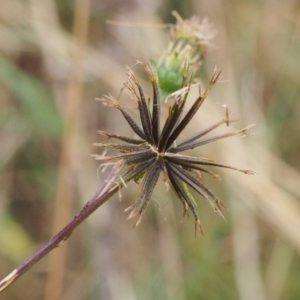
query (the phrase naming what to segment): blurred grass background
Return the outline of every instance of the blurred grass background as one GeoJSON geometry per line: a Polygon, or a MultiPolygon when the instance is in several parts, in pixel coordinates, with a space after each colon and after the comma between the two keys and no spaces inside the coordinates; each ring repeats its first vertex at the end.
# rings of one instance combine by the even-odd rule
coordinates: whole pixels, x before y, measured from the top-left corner
{"type": "Polygon", "coordinates": [[[122,86],[121,80],[125,78],[124,65],[134,66],[136,60],[146,61],[159,56],[168,42],[168,30],[151,26],[116,26],[105,24],[108,19],[124,23],[139,23],[150,24],[175,23],[170,11],[176,9],[184,19],[194,15],[209,18],[216,30],[215,45],[202,68],[206,78],[211,75],[215,66],[222,70],[224,83],[216,85],[190,130],[210,124],[223,117],[224,109],[217,103],[226,104],[239,120],[231,126],[237,128],[253,123],[258,123],[252,136],[242,139],[235,137],[203,148],[202,155],[243,168],[258,171],[256,176],[248,176],[228,170],[223,172],[221,182],[206,179],[209,185],[228,207],[226,222],[216,216],[204,200],[199,199],[198,210],[206,236],[194,239],[194,228],[192,219],[181,224],[181,205],[171,192],[166,192],[164,184],[160,183],[154,195],[156,201],[148,209],[139,227],[133,230],[132,223],[122,211],[136,200],[138,187],[134,182],[122,191],[122,203],[116,196],[102,207],[70,237],[68,241],[40,262],[0,296],[1,299],[127,299],[276,299],[300,299],[300,205],[299,201],[300,163],[300,107],[299,100],[300,80],[300,2],[291,0],[283,1],[196,1],[88,0],[66,1],[36,0],[0,0],[0,144],[0,277],[4,277],[46,241],[78,212],[100,184],[97,178],[97,164],[89,155],[97,150],[90,145],[102,139],[96,134],[97,129],[127,133],[115,111],[103,107],[94,99],[108,93],[117,96],[122,86]]]}

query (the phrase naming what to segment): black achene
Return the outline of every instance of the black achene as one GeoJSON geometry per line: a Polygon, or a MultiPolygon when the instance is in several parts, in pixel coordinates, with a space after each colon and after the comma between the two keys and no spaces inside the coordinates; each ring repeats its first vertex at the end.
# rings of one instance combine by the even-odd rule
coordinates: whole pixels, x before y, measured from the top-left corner
{"type": "Polygon", "coordinates": [[[220,73],[215,71],[204,93],[199,92],[199,96],[184,116],[184,109],[191,86],[191,81],[187,83],[188,66],[185,65],[181,89],[169,96],[175,102],[169,108],[168,116],[161,129],[160,122],[160,112],[161,104],[159,84],[155,69],[149,64],[143,64],[153,88],[152,100],[147,100],[138,79],[132,70],[127,70],[128,80],[124,84],[136,101],[139,113],[141,126],[137,123],[113,96],[106,96],[99,100],[105,105],[118,109],[122,114],[133,131],[136,138],[100,131],[99,133],[108,137],[116,139],[126,143],[99,143],[94,145],[103,147],[107,150],[112,149],[118,150],[119,154],[110,156],[105,154],[94,156],[97,160],[110,162],[111,161],[122,166],[126,165],[130,167],[122,177],[123,182],[142,177],[141,187],[138,200],[125,211],[131,211],[129,218],[139,215],[138,219],[135,224],[136,227],[141,220],[143,214],[148,205],[161,171],[183,205],[183,216],[190,208],[195,220],[195,224],[202,231],[198,215],[195,208],[194,200],[189,192],[188,187],[193,189],[211,204],[215,212],[222,216],[222,203],[202,181],[201,172],[207,173],[218,179],[219,176],[210,172],[206,167],[212,166],[232,169],[248,174],[253,174],[252,171],[240,169],[215,162],[211,160],[180,154],[184,151],[191,149],[228,137],[240,134],[245,135],[253,125],[244,128],[240,130],[207,138],[203,137],[221,125],[230,123],[228,110],[226,108],[226,114],[224,119],[178,143],[177,139],[192,119],[201,106],[213,86],[218,80],[220,73]]]}

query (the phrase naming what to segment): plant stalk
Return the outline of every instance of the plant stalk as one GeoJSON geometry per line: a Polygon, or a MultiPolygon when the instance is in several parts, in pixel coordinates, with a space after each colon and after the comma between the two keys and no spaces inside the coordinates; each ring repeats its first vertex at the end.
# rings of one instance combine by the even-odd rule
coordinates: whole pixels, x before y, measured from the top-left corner
{"type": "MultiPolygon", "coordinates": [[[[119,171],[119,167],[118,170],[113,169],[106,179],[96,192],[87,203],[78,215],[77,215],[60,231],[47,242],[38,250],[30,257],[15,269],[2,280],[0,282],[0,293],[14,282],[19,278],[27,271],[50,252],[54,249],[58,247],[62,242],[66,241],[75,229],[88,217],[98,208],[103,204],[121,188],[124,186],[124,182],[111,183],[118,172],[119,171]]],[[[125,181],[127,182],[133,178],[129,178],[125,181]]]]}

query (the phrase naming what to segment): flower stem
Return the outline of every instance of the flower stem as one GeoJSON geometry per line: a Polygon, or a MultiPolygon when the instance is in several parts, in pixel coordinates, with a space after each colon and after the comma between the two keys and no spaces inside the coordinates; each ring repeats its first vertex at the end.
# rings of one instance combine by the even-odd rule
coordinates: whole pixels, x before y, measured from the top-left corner
{"type": "MultiPolygon", "coordinates": [[[[73,231],[75,229],[88,217],[98,208],[103,204],[113,195],[121,188],[124,186],[124,182],[111,183],[117,173],[118,173],[119,169],[114,168],[107,177],[106,179],[96,192],[87,203],[78,215],[77,215],[60,231],[47,242],[38,250],[34,254],[21,264],[9,274],[2,280],[0,282],[0,293],[14,282],[40,260],[50,252],[57,247],[63,242],[69,238],[73,231]]],[[[127,182],[128,181],[132,178],[128,178],[127,182]]]]}

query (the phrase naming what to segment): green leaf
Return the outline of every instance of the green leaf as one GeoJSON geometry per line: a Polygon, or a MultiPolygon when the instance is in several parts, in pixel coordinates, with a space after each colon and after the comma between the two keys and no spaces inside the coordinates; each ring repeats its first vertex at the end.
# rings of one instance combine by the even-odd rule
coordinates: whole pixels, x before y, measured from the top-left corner
{"type": "Polygon", "coordinates": [[[2,55],[0,55],[0,81],[9,88],[16,98],[20,105],[22,110],[23,110],[25,119],[32,130],[37,132],[40,134],[49,136],[55,138],[59,138],[62,133],[62,119],[54,104],[54,100],[50,94],[43,85],[36,79],[27,74],[21,70],[6,58],[2,55]]]}
{"type": "Polygon", "coordinates": [[[19,262],[28,256],[32,251],[34,246],[33,242],[29,236],[23,228],[9,216],[4,214],[0,214],[0,237],[1,235],[0,244],[0,253],[15,262],[19,262]]]}

